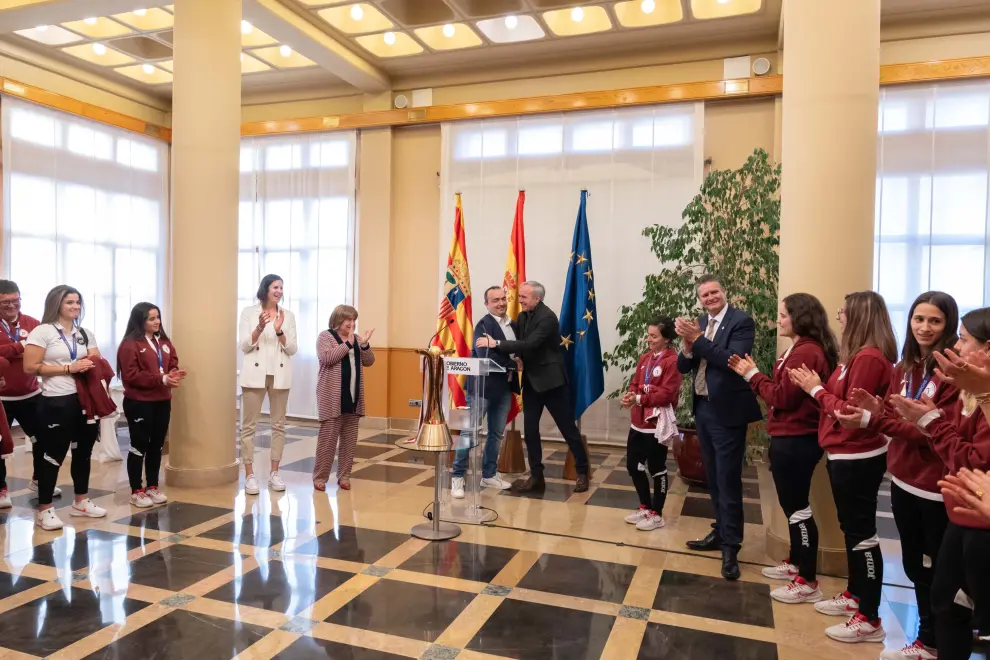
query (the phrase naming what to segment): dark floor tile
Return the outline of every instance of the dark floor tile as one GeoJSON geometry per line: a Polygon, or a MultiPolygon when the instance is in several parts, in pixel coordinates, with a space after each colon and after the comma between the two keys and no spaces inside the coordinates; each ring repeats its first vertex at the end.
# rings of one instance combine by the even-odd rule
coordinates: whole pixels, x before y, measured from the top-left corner
{"type": "Polygon", "coordinates": [[[414,477],[421,476],[423,472],[418,468],[394,466],[383,463],[377,463],[353,472],[351,476],[352,480],[368,480],[381,481],[391,483],[402,483],[414,477]]]}
{"type": "MultiPolygon", "coordinates": [[[[292,463],[287,465],[281,465],[279,470],[284,471],[297,472],[311,474],[313,473],[315,466],[315,457],[311,456],[292,463]]],[[[331,468],[331,474],[335,474],[338,466],[336,458],[331,468]]]]}
{"type": "Polygon", "coordinates": [[[729,581],[719,578],[668,570],[662,573],[659,587],[653,605],[654,609],[744,624],[774,628],[774,619],[768,585],[743,581],[729,581]]]}
{"type": "MultiPolygon", "coordinates": [[[[672,458],[668,458],[666,465],[669,473],[673,474],[677,472],[677,465],[676,461],[672,458]]],[[[627,465],[627,457],[622,457],[618,463],[616,468],[625,468],[627,465]]]]}
{"type": "Polygon", "coordinates": [[[358,444],[355,448],[354,456],[357,458],[368,459],[373,459],[394,450],[394,447],[386,446],[372,446],[362,445],[358,444]]]}
{"type": "MultiPolygon", "coordinates": [[[[608,453],[589,452],[589,464],[593,466],[600,466],[609,455],[608,453]]],[[[557,450],[544,460],[566,461],[568,450],[557,450]]]]}
{"type": "Polygon", "coordinates": [[[772,643],[680,627],[652,623],[648,623],[637,660],[707,660],[711,658],[731,658],[735,660],[778,660],[776,645],[772,643]]]}
{"type": "Polygon", "coordinates": [[[147,603],[108,593],[99,593],[83,588],[71,587],[32,601],[0,615],[0,628],[3,632],[0,646],[22,652],[39,656],[47,656],[86,637],[111,624],[123,624],[126,617],[147,607],[147,603]]]}
{"type": "Polygon", "coordinates": [[[598,660],[601,656],[615,620],[610,616],[505,598],[466,647],[472,650],[522,660],[598,660]]]}
{"type": "Polygon", "coordinates": [[[390,463],[406,463],[418,465],[434,465],[434,460],[432,454],[424,452],[417,452],[406,450],[386,459],[390,463]]]}
{"type": "Polygon", "coordinates": [[[350,601],[326,620],[330,623],[431,642],[435,640],[474,599],[476,594],[386,579],[379,581],[350,601]]]}
{"type": "Polygon", "coordinates": [[[435,484],[435,476],[431,476],[430,478],[420,483],[416,485],[418,485],[430,488],[434,488],[435,484]]]}
{"type": "Polygon", "coordinates": [[[12,493],[21,490],[26,489],[30,483],[30,480],[11,476],[6,477],[6,483],[8,491],[12,493]]]}
{"type": "MultiPolygon", "coordinates": [[[[714,507],[709,497],[697,497],[689,496],[684,498],[684,502],[681,512],[681,516],[686,516],[711,519],[715,519],[714,507]]],[[[743,512],[744,522],[759,525],[763,524],[761,504],[751,503],[743,503],[743,512]]]]}
{"type": "Polygon", "coordinates": [[[742,471],[742,478],[747,479],[758,479],[758,473],[757,468],[754,464],[750,466],[745,466],[742,471]]]}
{"type": "Polygon", "coordinates": [[[6,598],[44,583],[46,581],[22,575],[0,571],[0,599],[6,598]]]}
{"type": "Polygon", "coordinates": [[[547,482],[544,490],[539,492],[534,492],[520,493],[514,489],[501,491],[500,496],[522,497],[541,500],[563,502],[569,499],[573,492],[574,488],[574,484],[566,484],[547,482]]]}
{"type": "Polygon", "coordinates": [[[347,526],[341,526],[329,531],[291,551],[296,554],[311,555],[371,564],[377,561],[410,539],[409,535],[385,531],[347,526]]]}
{"type": "Polygon", "coordinates": [[[226,541],[236,544],[254,545],[260,547],[269,547],[277,544],[288,538],[296,538],[300,533],[313,532],[316,522],[304,520],[295,520],[274,515],[264,515],[251,513],[243,517],[238,516],[232,521],[203,533],[199,535],[200,537],[226,541]]]}
{"type": "Polygon", "coordinates": [[[886,539],[899,540],[899,534],[894,519],[890,517],[885,517],[877,516],[876,520],[877,524],[877,533],[879,537],[886,539]]]}
{"type": "Polygon", "coordinates": [[[615,468],[602,483],[609,485],[618,485],[632,487],[633,485],[632,479],[626,468],[615,468]]]}
{"type": "MultiPolygon", "coordinates": [[[[61,496],[53,498],[52,505],[57,510],[63,510],[71,506],[74,501],[73,490],[73,485],[70,483],[66,484],[57,484],[63,492],[61,496]]],[[[33,509],[37,509],[39,502],[37,493],[30,491],[10,498],[14,507],[21,507],[33,509]]],[[[90,489],[88,495],[92,500],[109,495],[113,495],[112,491],[101,490],[97,489],[90,489]]]]}
{"type": "MultiPolygon", "coordinates": [[[[742,487],[743,497],[758,500],[760,499],[760,488],[758,483],[748,482],[742,482],[742,487]]],[[[695,485],[690,485],[687,492],[706,495],[710,495],[708,489],[695,485]]]]}
{"type": "Polygon", "coordinates": [[[177,544],[164,548],[158,552],[150,554],[128,564],[131,583],[174,591],[180,591],[233,565],[235,561],[235,553],[177,544]]]}
{"type": "Polygon", "coordinates": [[[392,445],[392,447],[397,440],[415,435],[415,432],[412,431],[408,432],[395,432],[381,433],[360,439],[360,442],[366,442],[392,445]]]}
{"type": "Polygon", "coordinates": [[[564,465],[555,463],[544,463],[544,477],[562,479],[564,478],[564,465]]]}
{"type": "Polygon", "coordinates": [[[619,461],[617,465],[617,468],[625,468],[627,464],[627,459],[624,455],[619,461]]]}
{"type": "Polygon", "coordinates": [[[516,550],[496,546],[472,544],[464,542],[451,541],[447,543],[435,543],[428,545],[403,563],[399,568],[413,571],[482,582],[490,582],[516,554],[516,550]]]}
{"type": "Polygon", "coordinates": [[[75,571],[88,567],[97,568],[103,566],[108,567],[113,561],[126,562],[126,556],[129,551],[151,542],[136,536],[114,533],[92,529],[73,534],[71,530],[66,529],[63,534],[52,542],[40,545],[12,554],[8,559],[15,565],[32,563],[75,571]]]}
{"type": "Polygon", "coordinates": [[[877,511],[880,512],[892,513],[891,497],[888,495],[879,494],[878,499],[878,504],[877,511]]]}
{"type": "Polygon", "coordinates": [[[407,660],[407,656],[400,656],[382,651],[369,649],[326,640],[313,637],[302,637],[280,653],[274,656],[272,660],[311,660],[317,657],[325,657],[334,660],[407,660]]]}
{"type": "Polygon", "coordinates": [[[161,531],[177,533],[211,520],[230,513],[231,509],[172,501],[164,506],[143,511],[115,521],[120,524],[143,528],[157,529],[161,531]]]}
{"type": "Polygon", "coordinates": [[[207,598],[293,615],[306,608],[354,576],[350,573],[322,568],[303,562],[270,560],[260,564],[258,568],[250,571],[207,594],[207,598]]]}
{"type": "Polygon", "coordinates": [[[285,433],[288,435],[303,436],[301,437],[312,438],[317,436],[319,432],[319,427],[297,426],[290,426],[285,428],[285,433]]]}
{"type": "Polygon", "coordinates": [[[230,660],[272,631],[261,626],[180,610],[174,610],[165,616],[137,629],[104,648],[88,656],[85,660],[185,660],[189,658],[200,660],[230,660]]]}
{"type": "Polygon", "coordinates": [[[639,508],[640,504],[639,498],[636,492],[603,487],[599,487],[591,496],[586,503],[588,505],[608,507],[626,510],[630,512],[639,508]]]}
{"type": "Polygon", "coordinates": [[[550,554],[543,554],[517,585],[522,588],[622,604],[636,568],[636,566],[550,554]]]}

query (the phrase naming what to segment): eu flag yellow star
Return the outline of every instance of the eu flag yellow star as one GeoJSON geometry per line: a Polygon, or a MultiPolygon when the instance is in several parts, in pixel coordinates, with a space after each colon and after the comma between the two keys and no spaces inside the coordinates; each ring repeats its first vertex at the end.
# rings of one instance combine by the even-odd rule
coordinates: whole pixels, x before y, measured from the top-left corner
{"type": "Polygon", "coordinates": [[[578,254],[576,264],[579,265],[587,261],[583,254],[578,254]]]}
{"type": "Polygon", "coordinates": [[[589,322],[589,325],[594,319],[593,315],[590,309],[586,309],[586,314],[582,317],[589,322]]]}
{"type": "Polygon", "coordinates": [[[593,301],[595,298],[595,294],[594,290],[590,289],[589,288],[588,295],[588,299],[593,301]]]}
{"type": "Polygon", "coordinates": [[[574,343],[570,335],[565,336],[561,336],[561,345],[567,350],[574,343]]]}
{"type": "Polygon", "coordinates": [[[593,279],[593,274],[591,269],[587,269],[584,274],[591,280],[593,279]]]}

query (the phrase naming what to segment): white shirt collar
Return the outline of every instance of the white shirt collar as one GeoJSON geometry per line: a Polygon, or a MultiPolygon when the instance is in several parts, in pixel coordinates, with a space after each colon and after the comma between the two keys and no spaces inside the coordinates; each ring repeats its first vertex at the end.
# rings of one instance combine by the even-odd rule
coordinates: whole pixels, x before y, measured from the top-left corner
{"type": "Polygon", "coordinates": [[[714,317],[709,316],[709,322],[713,318],[718,325],[722,325],[725,317],[727,313],[729,305],[727,303],[718,314],[714,317]]]}
{"type": "Polygon", "coordinates": [[[500,318],[489,312],[488,315],[492,317],[497,322],[500,327],[508,327],[511,323],[511,319],[506,314],[504,317],[500,318]]]}

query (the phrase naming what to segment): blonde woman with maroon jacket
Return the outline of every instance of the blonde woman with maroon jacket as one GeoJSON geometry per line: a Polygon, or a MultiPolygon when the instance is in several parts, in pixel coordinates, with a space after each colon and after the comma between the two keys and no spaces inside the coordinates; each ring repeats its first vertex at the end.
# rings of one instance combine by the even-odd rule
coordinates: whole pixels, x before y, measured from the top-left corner
{"type": "Polygon", "coordinates": [[[124,390],[123,408],[130,434],[130,448],[127,460],[127,470],[132,492],[130,503],[140,509],[167,502],[167,497],[158,489],[162,452],[170,421],[172,389],[179,387],[186,373],[178,368],[179,361],[176,349],[164,331],[160,309],[151,303],[143,302],[137,304],[132,310],[123,341],[118,348],[117,366],[124,390]],[[147,474],[147,488],[142,483],[142,468],[147,474]]]}

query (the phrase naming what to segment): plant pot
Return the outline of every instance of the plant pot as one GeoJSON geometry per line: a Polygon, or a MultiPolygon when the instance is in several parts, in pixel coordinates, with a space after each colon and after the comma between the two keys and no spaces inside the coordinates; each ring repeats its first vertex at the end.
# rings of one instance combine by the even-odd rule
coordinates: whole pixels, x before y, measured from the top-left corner
{"type": "Polygon", "coordinates": [[[678,466],[678,472],[682,480],[691,485],[696,485],[706,489],[708,485],[699,442],[696,429],[679,428],[680,433],[673,441],[673,453],[678,466]]]}

